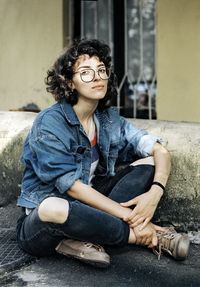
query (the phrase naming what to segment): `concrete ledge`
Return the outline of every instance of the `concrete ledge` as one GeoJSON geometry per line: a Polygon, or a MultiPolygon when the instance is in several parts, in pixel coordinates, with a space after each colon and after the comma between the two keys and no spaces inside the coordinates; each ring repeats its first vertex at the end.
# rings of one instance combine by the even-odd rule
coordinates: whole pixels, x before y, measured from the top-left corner
{"type": "MultiPolygon", "coordinates": [[[[164,146],[170,151],[172,162],[172,167],[170,177],[167,185],[166,192],[161,201],[155,215],[155,220],[164,223],[171,223],[183,230],[195,230],[200,229],[200,149],[200,124],[196,123],[182,123],[162,121],[136,120],[130,119],[131,122],[138,127],[148,131],[150,134],[162,137],[164,146]]],[[[20,160],[24,140],[31,126],[36,114],[27,112],[0,112],[0,180],[1,184],[0,193],[0,206],[4,206],[16,199],[20,192],[20,187],[23,167],[20,160]]]]}
{"type": "Polygon", "coordinates": [[[146,130],[152,135],[160,136],[163,140],[163,145],[167,148],[171,155],[172,166],[171,167],[171,173],[166,187],[166,191],[160,203],[155,215],[155,219],[164,223],[168,222],[183,230],[200,230],[200,150],[200,123],[188,123],[164,121],[134,120],[129,120],[139,128],[146,130]]]}
{"type": "Polygon", "coordinates": [[[5,206],[10,202],[16,199],[20,192],[21,181],[22,177],[22,173],[23,167],[20,161],[24,141],[26,137],[34,119],[36,115],[35,113],[21,112],[0,112],[0,180],[1,184],[0,191],[0,206],[5,206]]]}

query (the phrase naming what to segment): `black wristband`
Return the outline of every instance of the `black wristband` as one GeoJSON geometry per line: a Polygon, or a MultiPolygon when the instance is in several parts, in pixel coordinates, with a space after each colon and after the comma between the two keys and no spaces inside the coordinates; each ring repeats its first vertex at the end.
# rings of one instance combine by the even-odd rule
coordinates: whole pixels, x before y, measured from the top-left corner
{"type": "Polygon", "coordinates": [[[165,188],[161,183],[157,182],[153,182],[152,185],[157,185],[163,189],[164,192],[165,190],[165,188]]]}

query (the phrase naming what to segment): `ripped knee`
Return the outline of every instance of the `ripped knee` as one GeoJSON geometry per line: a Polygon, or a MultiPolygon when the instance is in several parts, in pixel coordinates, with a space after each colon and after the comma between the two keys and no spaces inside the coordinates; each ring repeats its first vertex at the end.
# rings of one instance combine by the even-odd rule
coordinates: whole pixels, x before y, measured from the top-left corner
{"type": "Polygon", "coordinates": [[[39,217],[41,221],[48,222],[56,223],[61,224],[65,222],[67,220],[69,211],[69,204],[67,200],[61,198],[55,197],[49,197],[42,201],[42,202],[39,207],[38,212],[39,217]]]}

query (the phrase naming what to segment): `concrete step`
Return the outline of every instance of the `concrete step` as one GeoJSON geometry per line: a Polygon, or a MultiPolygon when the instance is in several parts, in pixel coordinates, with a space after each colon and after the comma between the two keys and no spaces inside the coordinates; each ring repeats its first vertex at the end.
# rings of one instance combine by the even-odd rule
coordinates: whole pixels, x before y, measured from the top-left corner
{"type": "Polygon", "coordinates": [[[36,115],[35,113],[23,112],[7,112],[1,111],[0,114],[0,180],[1,184],[0,193],[0,206],[3,206],[16,199],[20,192],[21,183],[23,166],[20,161],[21,153],[22,155],[23,144],[26,137],[34,119],[36,115]]]}
{"type": "Polygon", "coordinates": [[[199,210],[200,202],[200,124],[198,123],[170,122],[172,121],[144,120],[135,120],[131,119],[130,121],[138,127],[149,132],[152,135],[160,136],[163,140],[163,146],[167,148],[170,153],[172,163],[170,176],[166,187],[166,191],[158,207],[155,215],[155,219],[163,223],[168,222],[181,229],[182,230],[200,230],[200,208],[199,210]]]}

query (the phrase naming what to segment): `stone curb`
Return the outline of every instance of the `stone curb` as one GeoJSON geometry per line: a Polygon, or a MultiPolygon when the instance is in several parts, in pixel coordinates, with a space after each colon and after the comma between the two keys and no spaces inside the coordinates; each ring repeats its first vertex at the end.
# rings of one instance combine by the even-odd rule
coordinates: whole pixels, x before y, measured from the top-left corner
{"type": "MultiPolygon", "coordinates": [[[[155,220],[164,223],[170,223],[183,230],[200,230],[200,166],[200,124],[196,123],[181,123],[164,121],[146,120],[141,120],[129,119],[133,124],[139,128],[146,130],[152,135],[160,136],[163,140],[163,144],[169,151],[171,155],[172,165],[171,172],[165,193],[157,209],[155,216],[155,220]]],[[[20,192],[20,187],[23,167],[20,162],[20,158],[22,153],[23,143],[28,132],[36,115],[35,113],[25,112],[0,112],[0,175],[1,187],[0,206],[4,206],[16,199],[20,192]]]]}

